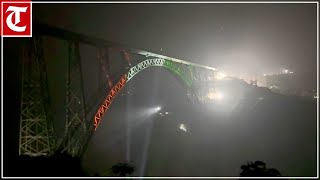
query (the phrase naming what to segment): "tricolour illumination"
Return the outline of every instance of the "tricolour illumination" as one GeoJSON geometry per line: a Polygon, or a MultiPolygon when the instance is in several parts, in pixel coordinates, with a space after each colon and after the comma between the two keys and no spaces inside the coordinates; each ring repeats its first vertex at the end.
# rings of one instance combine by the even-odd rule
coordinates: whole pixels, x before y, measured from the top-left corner
{"type": "MultiPolygon", "coordinates": [[[[108,94],[101,106],[99,108],[96,114],[95,113],[94,121],[95,131],[101,121],[103,116],[111,104],[113,99],[116,95],[131,78],[143,70],[149,67],[154,66],[161,66],[166,68],[170,70],[179,76],[189,88],[192,84],[192,77],[188,76],[191,74],[188,72],[184,71],[182,65],[196,66],[192,63],[185,63],[187,62],[182,63],[184,64],[173,61],[159,58],[154,58],[156,59],[149,59],[145,60],[130,68],[129,70],[120,80],[111,90],[108,94]]],[[[161,107],[157,107],[156,110],[157,112],[161,110],[161,107]]],[[[212,70],[216,70],[214,69],[212,68],[212,70]]]]}

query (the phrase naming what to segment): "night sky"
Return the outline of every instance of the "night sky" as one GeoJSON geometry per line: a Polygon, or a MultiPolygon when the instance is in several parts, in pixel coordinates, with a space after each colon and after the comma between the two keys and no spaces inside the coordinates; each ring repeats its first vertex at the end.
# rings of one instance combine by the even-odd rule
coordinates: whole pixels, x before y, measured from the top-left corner
{"type": "Polygon", "coordinates": [[[78,32],[125,44],[142,49],[215,67],[221,67],[230,72],[238,74],[260,75],[264,73],[279,72],[281,68],[287,68],[299,74],[302,85],[314,86],[316,79],[316,4],[310,4],[99,4],[73,5],[35,5],[35,15],[46,22],[78,32]]]}
{"type": "MultiPolygon", "coordinates": [[[[121,161],[131,161],[137,168],[133,176],[239,176],[240,166],[249,161],[260,160],[277,169],[285,176],[316,176],[316,103],[293,97],[282,96],[263,89],[245,90],[241,95],[247,104],[242,104],[237,100],[225,107],[202,105],[193,105],[187,97],[184,84],[170,72],[162,68],[150,67],[134,77],[118,95],[89,143],[82,165],[87,172],[104,174],[114,163],[121,161]],[[162,106],[161,112],[170,112],[164,117],[149,112],[156,106],[162,106]],[[179,124],[186,124],[187,132],[179,130],[179,124]],[[264,100],[257,101],[257,97],[264,100]]],[[[33,4],[33,15],[37,20],[54,26],[124,44],[133,47],[213,67],[220,67],[237,75],[244,74],[255,76],[271,72],[277,72],[284,68],[294,71],[301,87],[316,88],[316,31],[316,4],[81,4],[33,4]]],[[[52,99],[52,110],[54,114],[57,138],[62,135],[64,112],[65,79],[67,51],[65,42],[52,39],[45,39],[45,51],[48,62],[49,86],[52,99]]],[[[84,74],[85,96],[89,98],[99,86],[98,67],[95,48],[81,44],[81,58],[84,74]]],[[[115,57],[112,66],[112,73],[117,74],[118,70],[123,64],[115,57]]],[[[146,58],[137,56],[133,58],[134,65],[146,58]]],[[[95,107],[88,115],[95,113],[95,107]]]]}

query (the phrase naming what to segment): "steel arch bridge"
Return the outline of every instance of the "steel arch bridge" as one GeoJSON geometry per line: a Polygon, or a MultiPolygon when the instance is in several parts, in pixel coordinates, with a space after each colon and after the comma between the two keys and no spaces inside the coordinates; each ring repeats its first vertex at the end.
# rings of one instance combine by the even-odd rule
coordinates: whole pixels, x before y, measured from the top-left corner
{"type": "Polygon", "coordinates": [[[65,151],[74,156],[81,156],[84,152],[92,134],[98,127],[115,97],[121,90],[133,77],[147,68],[152,67],[161,67],[166,69],[176,75],[181,79],[189,93],[189,97],[194,101],[201,101],[205,93],[201,91],[207,87],[209,81],[214,84],[218,69],[174,58],[127,47],[127,46],[95,38],[38,23],[33,23],[33,37],[26,40],[22,49],[22,76],[20,128],[19,154],[33,156],[50,155],[58,151],[65,151]],[[65,103],[65,128],[63,137],[57,140],[53,135],[54,130],[53,125],[54,120],[50,111],[51,105],[48,83],[47,61],[44,54],[43,45],[43,39],[48,37],[65,41],[68,45],[68,51],[66,79],[65,88],[66,88],[65,103]],[[99,64],[99,69],[98,73],[102,83],[88,99],[84,92],[84,76],[80,53],[80,44],[84,44],[95,47],[97,54],[97,60],[99,64]],[[121,75],[116,76],[111,73],[109,50],[114,50],[121,54],[125,64],[116,71],[121,75]],[[132,55],[139,55],[139,62],[132,66],[132,55]]]}

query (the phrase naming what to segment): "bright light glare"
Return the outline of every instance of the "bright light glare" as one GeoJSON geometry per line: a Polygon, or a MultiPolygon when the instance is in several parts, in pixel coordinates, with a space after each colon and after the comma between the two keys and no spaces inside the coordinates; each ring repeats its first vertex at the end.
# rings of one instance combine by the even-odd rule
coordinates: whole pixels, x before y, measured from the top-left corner
{"type": "Polygon", "coordinates": [[[155,108],[156,111],[160,111],[161,109],[161,107],[159,106],[155,108]]]}
{"type": "Polygon", "coordinates": [[[217,71],[216,78],[217,80],[221,80],[225,78],[227,76],[226,73],[225,73],[221,71],[219,71],[218,73],[217,71]]]}
{"type": "Polygon", "coordinates": [[[221,100],[225,97],[224,96],[222,92],[209,92],[207,95],[208,98],[212,100],[221,100]]]}
{"type": "Polygon", "coordinates": [[[224,95],[222,93],[218,92],[216,94],[216,99],[220,100],[223,99],[224,95]]]}
{"type": "Polygon", "coordinates": [[[155,114],[155,113],[160,115],[164,115],[162,114],[164,113],[158,112],[162,109],[161,106],[155,106],[157,107],[153,107],[148,110],[150,112],[147,112],[151,114],[155,114]]]}
{"type": "Polygon", "coordinates": [[[288,73],[292,74],[294,72],[287,70],[289,69],[283,69],[282,72],[282,74],[290,74],[288,73]]]}
{"type": "Polygon", "coordinates": [[[180,127],[179,128],[184,131],[188,131],[187,130],[184,124],[180,124],[180,127]]]}

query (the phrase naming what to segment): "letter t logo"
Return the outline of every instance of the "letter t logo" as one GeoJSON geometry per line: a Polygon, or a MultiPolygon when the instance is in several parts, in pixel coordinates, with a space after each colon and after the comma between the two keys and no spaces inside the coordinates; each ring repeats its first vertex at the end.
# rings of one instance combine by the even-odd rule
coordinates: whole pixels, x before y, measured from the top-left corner
{"type": "Polygon", "coordinates": [[[32,9],[31,2],[2,2],[2,9],[1,7],[2,13],[1,11],[2,35],[5,37],[31,37],[32,35],[32,23],[31,25],[32,19],[31,20],[32,9]]]}

